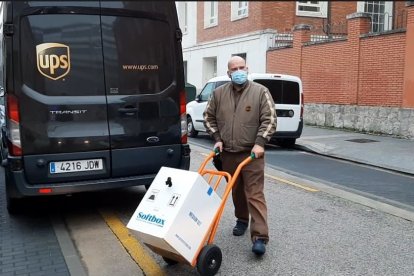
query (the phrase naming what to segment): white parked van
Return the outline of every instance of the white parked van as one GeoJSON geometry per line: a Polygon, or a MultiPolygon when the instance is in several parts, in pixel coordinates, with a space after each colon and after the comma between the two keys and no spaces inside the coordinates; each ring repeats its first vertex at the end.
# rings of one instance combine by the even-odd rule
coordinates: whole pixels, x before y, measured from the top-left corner
{"type": "MultiPolygon", "coordinates": [[[[301,135],[303,127],[303,105],[304,107],[302,84],[301,79],[295,76],[278,74],[262,73],[252,73],[248,75],[248,79],[261,84],[268,88],[274,100],[277,116],[277,129],[271,141],[283,147],[292,147],[301,135]]],[[[207,103],[213,91],[220,86],[231,81],[229,77],[226,75],[213,78],[208,81],[202,91],[197,95],[195,100],[187,103],[187,115],[188,135],[191,137],[196,137],[199,131],[206,132],[204,124],[203,113],[206,107],[207,103]]]]}

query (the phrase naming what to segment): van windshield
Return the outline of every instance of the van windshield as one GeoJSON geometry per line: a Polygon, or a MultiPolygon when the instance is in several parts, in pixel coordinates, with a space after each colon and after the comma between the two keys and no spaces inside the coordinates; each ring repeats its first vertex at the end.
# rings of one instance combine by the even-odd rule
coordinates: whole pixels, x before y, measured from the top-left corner
{"type": "Polygon", "coordinates": [[[255,79],[254,81],[263,85],[268,88],[272,96],[275,103],[278,104],[285,104],[296,105],[300,103],[299,83],[291,81],[282,80],[264,79],[255,79]]]}

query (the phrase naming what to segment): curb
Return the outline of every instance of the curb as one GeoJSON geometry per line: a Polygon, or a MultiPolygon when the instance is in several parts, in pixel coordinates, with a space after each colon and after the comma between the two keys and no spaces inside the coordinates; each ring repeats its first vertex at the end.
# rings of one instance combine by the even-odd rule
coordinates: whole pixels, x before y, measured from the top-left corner
{"type": "Polygon", "coordinates": [[[405,175],[410,176],[414,176],[414,172],[403,170],[400,168],[390,166],[375,164],[366,160],[361,160],[356,158],[352,158],[348,156],[341,155],[337,155],[331,152],[332,148],[327,148],[324,144],[316,143],[313,145],[307,143],[305,144],[300,144],[300,142],[295,144],[294,148],[320,155],[340,160],[343,160],[353,162],[359,164],[386,170],[405,175]]]}
{"type": "Polygon", "coordinates": [[[62,219],[57,216],[58,215],[54,215],[50,217],[50,218],[56,236],[68,269],[71,276],[72,275],[83,276],[87,276],[87,274],[80,258],[77,252],[74,244],[62,219]]]}

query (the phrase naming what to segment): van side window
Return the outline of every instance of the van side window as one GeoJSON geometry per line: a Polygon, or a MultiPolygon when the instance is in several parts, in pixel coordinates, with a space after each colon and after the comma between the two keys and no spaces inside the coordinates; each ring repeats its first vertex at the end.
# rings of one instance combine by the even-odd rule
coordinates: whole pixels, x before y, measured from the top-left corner
{"type": "Polygon", "coordinates": [[[211,96],[211,92],[212,93],[214,89],[215,83],[207,83],[204,88],[200,93],[200,100],[203,101],[208,101],[211,96]]]}
{"type": "Polygon", "coordinates": [[[291,104],[295,105],[300,103],[300,98],[299,83],[291,81],[280,80],[260,79],[255,79],[254,81],[263,85],[268,88],[276,104],[291,104]]]}

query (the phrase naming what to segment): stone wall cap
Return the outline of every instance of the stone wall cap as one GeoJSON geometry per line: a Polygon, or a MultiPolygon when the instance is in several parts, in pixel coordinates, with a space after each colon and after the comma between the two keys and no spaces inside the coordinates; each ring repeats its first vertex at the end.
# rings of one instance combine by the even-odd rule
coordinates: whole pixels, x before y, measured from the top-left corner
{"type": "Polygon", "coordinates": [[[371,18],[371,14],[363,12],[355,12],[357,13],[353,13],[346,16],[347,21],[348,20],[350,19],[361,18],[371,18]]]}
{"type": "Polygon", "coordinates": [[[407,7],[410,6],[414,6],[414,1],[406,1],[405,7],[406,5],[407,7]]]}
{"type": "Polygon", "coordinates": [[[296,24],[293,28],[293,31],[300,30],[311,30],[311,27],[313,26],[306,24],[298,24],[297,26],[296,24]]]}

